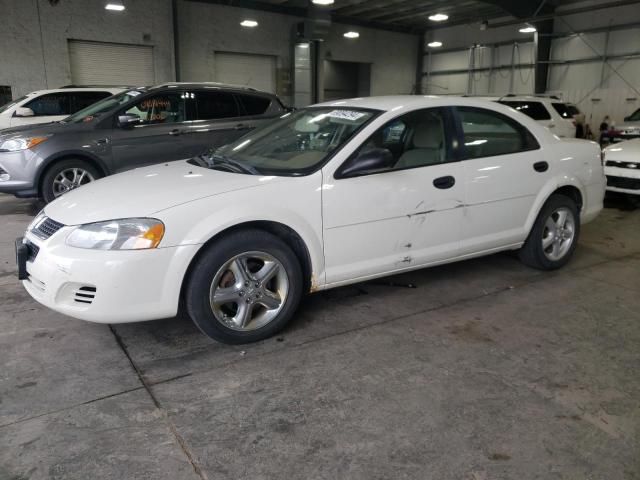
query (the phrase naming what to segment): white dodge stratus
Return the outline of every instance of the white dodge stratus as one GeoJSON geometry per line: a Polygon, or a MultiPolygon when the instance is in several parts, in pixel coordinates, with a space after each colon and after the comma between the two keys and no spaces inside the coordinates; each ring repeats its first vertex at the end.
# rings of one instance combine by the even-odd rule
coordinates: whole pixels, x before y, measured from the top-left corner
{"type": "Polygon", "coordinates": [[[59,312],[88,321],[111,323],[140,321],[175,316],[181,304],[204,334],[229,344],[260,340],[282,329],[292,317],[303,293],[505,250],[520,250],[520,257],[527,265],[550,270],[566,264],[576,247],[581,225],[593,219],[602,208],[605,183],[598,145],[580,140],[561,140],[529,118],[503,105],[464,98],[396,96],[354,99],[322,104],[293,112],[223,148],[197,158],[142,168],[100,180],[67,194],[45,207],[17,243],[19,274],[27,291],[39,302],[59,312]]]}

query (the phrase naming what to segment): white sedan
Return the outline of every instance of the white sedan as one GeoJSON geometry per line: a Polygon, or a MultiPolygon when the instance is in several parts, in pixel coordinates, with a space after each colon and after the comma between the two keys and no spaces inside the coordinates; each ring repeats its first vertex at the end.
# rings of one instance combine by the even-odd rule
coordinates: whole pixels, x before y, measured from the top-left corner
{"type": "Polygon", "coordinates": [[[508,107],[495,103],[463,98],[419,96],[392,96],[354,99],[321,104],[293,112],[227,146],[197,158],[148,167],[109,177],[68,193],[45,207],[17,243],[19,274],[27,291],[38,301],[54,310],[80,319],[104,323],[130,322],[175,316],[181,304],[204,334],[226,343],[252,342],[275,334],[292,319],[302,294],[506,250],[518,250],[524,263],[540,269],[556,269],[567,263],[576,247],[581,225],[595,218],[602,208],[605,184],[598,145],[580,140],[561,140],[529,118],[508,107]]]}
{"type": "Polygon", "coordinates": [[[604,162],[604,169],[607,180],[607,190],[635,196],[634,198],[640,198],[640,139],[635,139],[611,145],[603,150],[604,162]]]}

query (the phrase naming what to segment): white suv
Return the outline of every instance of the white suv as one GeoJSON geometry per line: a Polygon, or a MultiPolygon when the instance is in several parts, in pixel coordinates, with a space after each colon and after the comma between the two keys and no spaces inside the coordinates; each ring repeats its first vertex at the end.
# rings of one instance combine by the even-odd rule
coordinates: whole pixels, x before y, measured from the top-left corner
{"type": "Polygon", "coordinates": [[[551,132],[562,138],[575,138],[576,134],[576,126],[574,118],[581,113],[576,106],[572,104],[566,103],[554,96],[516,96],[508,95],[499,99],[499,103],[509,106],[523,113],[550,129],[551,132]]]}
{"type": "Polygon", "coordinates": [[[10,102],[0,107],[0,130],[6,128],[34,124],[44,123],[61,120],[78,111],[102,99],[123,91],[124,87],[64,87],[57,89],[43,90],[32,92],[16,100],[10,102]]]}

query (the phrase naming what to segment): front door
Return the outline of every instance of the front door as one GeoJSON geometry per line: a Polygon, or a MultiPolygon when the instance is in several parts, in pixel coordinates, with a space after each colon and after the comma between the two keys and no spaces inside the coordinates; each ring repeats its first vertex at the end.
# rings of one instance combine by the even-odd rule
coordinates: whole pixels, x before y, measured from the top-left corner
{"type": "Polygon", "coordinates": [[[332,172],[323,169],[323,220],[326,272],[326,281],[330,284],[421,266],[455,257],[458,253],[465,196],[463,165],[454,158],[451,118],[447,109],[432,108],[410,112],[387,123],[371,136],[354,155],[360,155],[372,148],[389,150],[393,156],[393,162],[389,169],[361,176],[335,179],[332,172]]]}
{"type": "Polygon", "coordinates": [[[119,113],[119,115],[136,115],[140,117],[139,123],[131,127],[123,127],[115,126],[107,140],[111,146],[114,173],[147,165],[176,160],[190,157],[183,136],[188,115],[185,93],[180,91],[172,91],[146,96],[134,105],[119,113]]]}

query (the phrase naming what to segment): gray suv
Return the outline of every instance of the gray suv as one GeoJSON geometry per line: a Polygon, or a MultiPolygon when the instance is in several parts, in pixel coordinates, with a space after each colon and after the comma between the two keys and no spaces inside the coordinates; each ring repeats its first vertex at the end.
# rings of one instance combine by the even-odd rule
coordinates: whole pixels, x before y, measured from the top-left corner
{"type": "Polygon", "coordinates": [[[197,156],[210,148],[226,144],[245,134],[250,130],[288,111],[276,96],[249,88],[210,83],[173,83],[151,87],[130,89],[96,103],[59,122],[6,129],[0,132],[0,192],[13,194],[18,197],[41,197],[48,203],[67,191],[104,176],[147,165],[197,156]]]}

